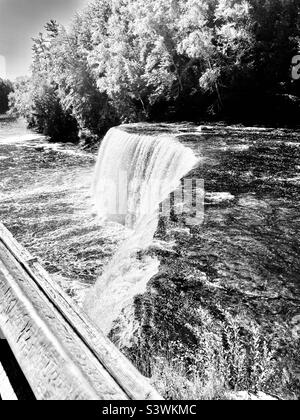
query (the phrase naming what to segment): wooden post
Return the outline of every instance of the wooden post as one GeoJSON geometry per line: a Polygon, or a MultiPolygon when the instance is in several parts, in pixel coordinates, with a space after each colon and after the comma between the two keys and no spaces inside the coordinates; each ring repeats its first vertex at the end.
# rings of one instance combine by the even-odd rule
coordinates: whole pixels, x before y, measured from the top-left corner
{"type": "Polygon", "coordinates": [[[6,228],[0,222],[0,326],[21,368],[37,399],[51,400],[55,399],[84,400],[118,400],[135,399],[140,400],[161,399],[160,395],[151,387],[147,379],[142,376],[127,359],[91,322],[85,314],[60,288],[34,258],[17,242],[6,228]]]}

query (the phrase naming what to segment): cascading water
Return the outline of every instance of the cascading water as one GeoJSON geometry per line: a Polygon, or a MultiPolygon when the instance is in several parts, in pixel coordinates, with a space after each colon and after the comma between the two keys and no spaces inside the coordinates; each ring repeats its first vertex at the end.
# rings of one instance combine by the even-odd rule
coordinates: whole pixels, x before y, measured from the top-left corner
{"type": "Polygon", "coordinates": [[[159,262],[156,258],[149,257],[137,258],[138,251],[145,250],[151,245],[159,220],[159,206],[179,184],[182,177],[193,168],[197,160],[192,150],[182,145],[172,136],[158,136],[142,135],[129,133],[120,128],[113,128],[107,134],[101,146],[96,167],[93,190],[97,211],[102,223],[106,220],[120,223],[128,228],[128,236],[116,253],[114,257],[96,284],[87,294],[84,305],[87,312],[92,319],[105,333],[109,333],[113,322],[121,312],[132,300],[135,295],[145,292],[148,281],[158,272],[159,262]]]}

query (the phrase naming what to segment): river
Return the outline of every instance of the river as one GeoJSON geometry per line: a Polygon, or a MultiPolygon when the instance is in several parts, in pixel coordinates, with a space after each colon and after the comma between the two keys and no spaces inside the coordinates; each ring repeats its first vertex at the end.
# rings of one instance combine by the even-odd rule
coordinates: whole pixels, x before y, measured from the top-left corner
{"type": "Polygon", "coordinates": [[[91,186],[96,156],[79,150],[71,144],[52,144],[42,137],[27,129],[23,121],[17,122],[0,122],[0,218],[16,237],[32,254],[37,256],[48,271],[72,297],[81,302],[86,288],[102,273],[102,267],[108,263],[118,243],[122,237],[124,229],[116,224],[110,224],[100,228],[91,198],[91,186]]]}
{"type": "MultiPolygon", "coordinates": [[[[192,149],[199,160],[199,165],[187,176],[205,181],[205,215],[204,224],[188,227],[183,217],[177,217],[164,223],[164,228],[156,233],[156,241],[148,254],[160,260],[159,273],[150,281],[147,293],[135,301],[135,318],[145,327],[155,330],[152,339],[162,342],[166,333],[170,340],[178,340],[187,335],[187,343],[191,335],[184,324],[195,322],[188,312],[191,305],[200,305],[217,318],[220,305],[235,316],[239,316],[245,327],[254,320],[269,334],[288,343],[299,340],[300,322],[300,295],[299,290],[300,268],[299,226],[300,158],[300,132],[286,130],[247,129],[238,127],[198,128],[188,124],[135,126],[135,131],[166,132],[178,135],[182,144],[192,149]]],[[[82,151],[72,144],[52,144],[27,129],[24,123],[1,121],[0,129],[0,218],[23,245],[34,255],[39,257],[43,265],[68,294],[81,305],[88,288],[95,283],[128,233],[124,227],[111,221],[100,226],[91,195],[91,187],[96,159],[95,154],[82,151]]],[[[134,316],[131,311],[119,324],[130,334],[134,329],[128,316],[134,316]]],[[[114,334],[115,340],[121,342],[120,327],[114,334]]],[[[292,364],[296,358],[291,354],[292,364]]],[[[299,373],[299,365],[295,370],[299,373]]]]}

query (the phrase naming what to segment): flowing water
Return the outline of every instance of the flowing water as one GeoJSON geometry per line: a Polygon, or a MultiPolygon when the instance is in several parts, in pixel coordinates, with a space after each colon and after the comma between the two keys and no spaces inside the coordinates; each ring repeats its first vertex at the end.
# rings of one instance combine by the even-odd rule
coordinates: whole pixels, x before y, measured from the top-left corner
{"type": "Polygon", "coordinates": [[[23,123],[0,121],[0,218],[22,244],[38,257],[54,279],[80,304],[84,302],[88,312],[104,330],[108,331],[113,320],[132,296],[143,292],[148,281],[159,269],[160,275],[148,291],[148,300],[152,306],[152,322],[161,332],[183,336],[184,332],[180,325],[182,309],[191,299],[214,312],[217,304],[265,324],[272,330],[283,328],[298,337],[300,318],[299,277],[300,273],[299,220],[300,162],[299,156],[300,133],[287,130],[256,130],[216,128],[213,132],[198,131],[196,127],[185,125],[152,125],[128,127],[124,131],[112,130],[103,143],[95,174],[96,155],[81,151],[71,144],[50,144],[44,138],[27,130],[23,123]],[[177,185],[180,178],[195,165],[195,155],[199,162],[189,175],[205,181],[205,219],[200,226],[188,227],[180,217],[171,221],[162,235],[155,234],[157,252],[145,253],[136,259],[135,250],[144,248],[151,240],[157,225],[157,203],[177,185]],[[112,195],[101,180],[114,181],[114,194],[125,181],[119,177],[125,172],[129,195],[121,203],[107,200],[121,195],[112,195]],[[179,135],[180,144],[169,137],[160,140],[157,134],[179,135]],[[145,202],[151,184],[157,185],[151,193],[152,200],[145,202]],[[95,178],[96,207],[92,194],[91,186],[95,178]],[[125,211],[120,209],[125,204],[125,211]]]}
{"type": "Polygon", "coordinates": [[[108,264],[119,243],[125,235],[124,228],[115,223],[110,223],[100,226],[91,197],[91,187],[96,159],[93,154],[83,152],[71,144],[51,144],[44,138],[27,129],[22,121],[0,121],[0,220],[4,222],[20,242],[29,249],[31,253],[39,257],[42,263],[52,276],[78,303],[82,301],[86,290],[102,272],[104,266],[108,264]]]}
{"type": "Polygon", "coordinates": [[[159,204],[165,200],[171,192],[177,188],[182,177],[188,173],[196,164],[197,160],[192,151],[178,142],[175,137],[163,135],[143,135],[127,132],[118,128],[113,128],[108,132],[101,146],[95,173],[93,193],[96,201],[96,207],[100,218],[115,221],[124,225],[130,229],[130,235],[118,250],[112,261],[94,287],[89,293],[86,299],[85,308],[92,318],[105,332],[109,333],[113,322],[120,314],[122,309],[129,304],[134,296],[145,292],[148,281],[158,272],[159,262],[157,258],[147,257],[143,259],[137,257],[138,252],[146,249],[151,245],[158,226],[159,216],[159,204]]]}

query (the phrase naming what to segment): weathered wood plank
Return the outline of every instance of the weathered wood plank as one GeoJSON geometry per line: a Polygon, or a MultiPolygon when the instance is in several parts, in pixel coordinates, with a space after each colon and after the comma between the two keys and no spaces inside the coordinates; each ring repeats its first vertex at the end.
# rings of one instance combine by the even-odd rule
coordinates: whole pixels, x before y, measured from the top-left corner
{"type": "Polygon", "coordinates": [[[1,327],[33,391],[38,399],[110,399],[127,399],[125,394],[101,365],[64,319],[57,309],[50,303],[32,280],[21,268],[17,267],[6,248],[0,242],[0,321],[1,327]]]}
{"type": "MultiPolygon", "coordinates": [[[[90,322],[88,318],[59,287],[35,259],[15,240],[7,229],[0,222],[0,239],[2,244],[0,260],[10,261],[9,267],[1,262],[0,273],[4,271],[7,276],[11,275],[10,282],[17,277],[18,281],[14,286],[13,295],[11,290],[2,290],[2,294],[8,303],[4,309],[0,303],[0,326],[6,336],[11,327],[7,316],[3,327],[3,312],[8,311],[9,314],[19,303],[20,296],[16,299],[16,286],[21,287],[21,295],[30,294],[30,303],[41,317],[52,334],[59,338],[59,344],[64,343],[63,349],[65,353],[62,358],[69,358],[68,362],[73,363],[73,367],[80,368],[81,378],[86,387],[90,386],[98,398],[109,399],[121,399],[126,398],[143,400],[148,399],[161,399],[160,395],[150,386],[148,382],[98,329],[90,322]],[[19,265],[19,269],[12,270],[12,255],[19,265]],[[81,359],[80,354],[84,355],[84,364],[81,359]],[[103,390],[99,384],[105,385],[103,390]],[[52,306],[49,310],[49,301],[52,306]],[[47,310],[43,307],[48,305],[47,310]],[[19,270],[23,271],[21,276],[19,270]]],[[[28,348],[28,324],[33,314],[29,313],[23,320],[18,329],[23,334],[11,338],[11,347],[15,346],[15,341],[20,342],[25,335],[25,342],[24,348],[28,348]]],[[[55,372],[60,372],[59,360],[56,360],[57,364],[55,372]]],[[[37,326],[31,326],[35,337],[35,328],[39,331],[37,326]]],[[[28,313],[28,301],[21,311],[26,307],[28,313]]],[[[89,399],[88,395],[84,395],[84,399],[89,399]]],[[[0,286],[0,302],[2,300],[0,286]]],[[[15,350],[15,354],[19,352],[19,348],[15,350]]]]}

